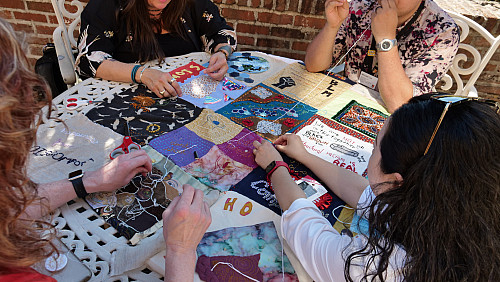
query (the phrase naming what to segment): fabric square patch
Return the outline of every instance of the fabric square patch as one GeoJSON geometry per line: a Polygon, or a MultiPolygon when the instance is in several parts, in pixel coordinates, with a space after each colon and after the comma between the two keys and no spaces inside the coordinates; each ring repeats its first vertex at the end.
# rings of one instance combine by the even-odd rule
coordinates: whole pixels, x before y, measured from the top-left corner
{"type": "MultiPolygon", "coordinates": [[[[279,215],[283,214],[280,207],[269,182],[267,182],[264,169],[257,167],[236,185],[232,186],[230,190],[246,196],[279,215]]],[[[343,201],[332,192],[328,190],[328,192],[312,202],[320,209],[322,214],[333,226],[340,215],[341,211],[339,207],[347,204],[343,201]]],[[[290,167],[292,178],[296,181],[304,178],[309,177],[317,181],[326,188],[328,188],[315,176],[316,175],[301,163],[282,154],[283,159],[290,167]]]]}
{"type": "Polygon", "coordinates": [[[212,110],[208,109],[204,109],[197,119],[190,123],[186,125],[188,129],[196,133],[198,136],[216,144],[221,144],[235,137],[243,128],[239,126],[222,115],[216,113],[212,110]]]}
{"type": "Polygon", "coordinates": [[[237,99],[230,104],[219,110],[217,112],[229,118],[233,121],[244,126],[254,132],[272,141],[276,140],[279,136],[289,131],[294,129],[317,112],[317,110],[313,108],[288,97],[276,91],[275,89],[260,84],[247,91],[237,99]]]}
{"type": "Polygon", "coordinates": [[[204,69],[206,69],[204,67],[194,62],[191,62],[188,64],[180,67],[169,72],[172,76],[179,83],[183,83],[183,82],[191,77],[196,76],[204,69]]]}
{"type": "Polygon", "coordinates": [[[253,153],[253,142],[257,140],[257,141],[262,142],[262,137],[256,134],[245,128],[241,132],[232,139],[222,144],[217,145],[221,151],[236,161],[246,165],[253,168],[259,167],[255,161],[255,157],[253,153]]]}
{"type": "Polygon", "coordinates": [[[141,145],[145,145],[153,138],[181,127],[193,120],[201,113],[202,109],[184,100],[176,98],[172,99],[165,98],[161,99],[157,97],[143,86],[133,89],[129,89],[119,94],[114,95],[112,99],[108,102],[104,102],[96,106],[85,115],[94,122],[109,128],[123,135],[130,135],[135,142],[141,145]],[[126,129],[128,120],[129,131],[126,129]]]}
{"type": "Polygon", "coordinates": [[[180,85],[181,90],[183,95],[188,95],[195,98],[202,98],[211,94],[216,90],[219,81],[215,80],[207,75],[202,75],[197,77],[196,77],[191,80],[190,81],[180,85]]]}
{"type": "Polygon", "coordinates": [[[263,281],[263,274],[258,265],[260,258],[260,253],[252,256],[218,256],[210,257],[203,255],[198,258],[196,266],[196,271],[199,275],[201,280],[214,282],[219,281],[247,282],[249,277],[258,281],[263,281]]]}
{"type": "Polygon", "coordinates": [[[364,135],[341,124],[317,115],[316,115],[298,128],[295,132],[301,139],[307,151],[329,162],[363,176],[366,175],[366,171],[373,147],[373,139],[364,135]]]}
{"type": "MultiPolygon", "coordinates": [[[[200,258],[203,255],[208,257],[223,256],[250,256],[260,254],[260,259],[258,265],[263,274],[263,281],[299,281],[294,269],[288,258],[282,249],[281,242],[276,231],[275,224],[271,221],[250,226],[236,227],[232,227],[205,233],[197,248],[197,253],[200,258]],[[281,256],[283,251],[283,257],[281,256]]],[[[220,280],[223,281],[233,281],[231,280],[220,280]]]]}
{"type": "Polygon", "coordinates": [[[383,125],[387,118],[387,116],[381,112],[372,108],[367,107],[359,103],[353,100],[348,104],[331,119],[333,119],[345,125],[361,132],[371,137],[375,138],[378,133],[381,129],[383,125]]]}
{"type": "Polygon", "coordinates": [[[228,191],[231,186],[237,183],[253,170],[252,168],[236,161],[232,159],[221,151],[217,146],[214,146],[206,155],[196,160],[190,164],[182,167],[183,170],[190,174],[204,184],[210,187],[212,187],[221,191],[228,191]]]}
{"type": "Polygon", "coordinates": [[[185,127],[180,128],[156,138],[152,139],[149,144],[152,147],[160,153],[165,156],[179,166],[185,166],[196,160],[196,156],[201,157],[205,155],[215,144],[197,136],[194,132],[185,127]]]}
{"type": "Polygon", "coordinates": [[[337,96],[351,88],[352,82],[348,81],[337,76],[330,76],[320,73],[314,73],[308,72],[303,64],[299,63],[294,63],[289,65],[279,73],[265,80],[262,84],[280,89],[281,92],[302,102],[313,107],[320,109],[329,102],[336,98],[337,96]]]}

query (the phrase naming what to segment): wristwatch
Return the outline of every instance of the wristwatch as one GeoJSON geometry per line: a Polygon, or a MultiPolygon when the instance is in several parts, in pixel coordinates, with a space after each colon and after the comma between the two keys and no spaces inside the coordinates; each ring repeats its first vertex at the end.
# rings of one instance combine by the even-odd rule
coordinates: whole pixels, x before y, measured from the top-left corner
{"type": "Polygon", "coordinates": [[[231,54],[232,54],[232,48],[228,45],[224,45],[220,47],[216,52],[217,54],[217,52],[221,52],[225,55],[226,59],[226,61],[231,54]]]}
{"type": "Polygon", "coordinates": [[[266,168],[265,170],[266,174],[266,178],[269,183],[270,183],[270,178],[274,172],[278,167],[282,166],[286,167],[289,172],[290,172],[289,166],[285,162],[281,161],[272,161],[266,168]]]}
{"type": "Polygon", "coordinates": [[[77,170],[70,173],[69,174],[68,179],[72,184],[76,194],[79,198],[83,198],[87,196],[88,194],[84,186],[83,181],[84,172],[81,170],[77,170]]]}
{"type": "Polygon", "coordinates": [[[379,51],[388,51],[392,49],[397,43],[397,40],[395,39],[384,39],[382,40],[376,44],[376,49],[379,51]]]}

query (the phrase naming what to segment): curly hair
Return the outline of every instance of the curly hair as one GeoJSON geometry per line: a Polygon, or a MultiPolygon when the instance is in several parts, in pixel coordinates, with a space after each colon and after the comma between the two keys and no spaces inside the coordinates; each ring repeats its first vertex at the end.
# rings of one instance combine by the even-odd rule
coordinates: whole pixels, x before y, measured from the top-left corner
{"type": "Polygon", "coordinates": [[[365,265],[364,281],[373,280],[384,281],[384,273],[389,265],[389,259],[396,246],[402,247],[406,252],[403,268],[399,270],[399,275],[407,281],[500,281],[500,117],[498,110],[485,103],[470,101],[450,106],[428,152],[424,157],[424,152],[443,110],[444,103],[430,99],[429,94],[412,99],[394,113],[388,121],[386,133],[380,142],[381,161],[380,166],[383,173],[400,173],[404,181],[393,185],[389,191],[379,194],[364,212],[368,214],[369,222],[368,241],[364,248],[348,255],[345,266],[345,278],[350,281],[349,269],[357,258],[366,257],[369,265],[365,265]]]}
{"type": "Polygon", "coordinates": [[[53,248],[48,238],[42,239],[42,233],[51,228],[46,222],[23,219],[25,209],[29,204],[38,199],[35,185],[28,179],[25,168],[29,151],[36,137],[36,128],[41,121],[42,115],[41,107],[51,102],[50,91],[42,79],[30,70],[28,61],[24,51],[25,44],[24,39],[18,36],[10,24],[0,17],[0,157],[0,186],[2,190],[0,194],[0,242],[0,272],[11,268],[28,266],[41,259],[51,253],[53,248]],[[40,93],[45,94],[45,101],[40,102],[38,98],[40,93]],[[34,122],[37,117],[38,122],[34,122]]]}

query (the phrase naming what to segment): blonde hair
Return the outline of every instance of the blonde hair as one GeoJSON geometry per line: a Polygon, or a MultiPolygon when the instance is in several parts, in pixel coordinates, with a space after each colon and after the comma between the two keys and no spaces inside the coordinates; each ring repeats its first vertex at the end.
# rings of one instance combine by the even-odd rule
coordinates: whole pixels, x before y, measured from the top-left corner
{"type": "Polygon", "coordinates": [[[43,221],[22,219],[27,206],[34,201],[38,200],[36,186],[28,178],[26,171],[26,161],[31,147],[36,137],[36,129],[41,120],[41,107],[51,103],[50,91],[44,81],[32,71],[25,53],[24,42],[5,19],[0,18],[0,157],[0,192],[0,272],[12,268],[28,266],[47,256],[53,251],[53,247],[48,238],[42,239],[42,233],[51,227],[49,223],[43,221]],[[41,94],[45,96],[43,103],[37,98],[41,94]],[[39,122],[34,122],[36,117],[39,122]]]}

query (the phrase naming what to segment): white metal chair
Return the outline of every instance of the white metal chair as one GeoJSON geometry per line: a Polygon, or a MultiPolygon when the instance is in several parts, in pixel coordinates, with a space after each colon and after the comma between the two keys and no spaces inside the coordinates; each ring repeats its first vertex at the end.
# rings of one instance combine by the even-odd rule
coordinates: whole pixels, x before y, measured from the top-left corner
{"type": "Polygon", "coordinates": [[[64,82],[69,86],[72,86],[77,83],[78,78],[75,72],[75,59],[74,55],[77,51],[77,40],[74,35],[76,30],[79,26],[80,20],[80,15],[84,7],[80,1],[76,0],[71,1],[70,5],[77,7],[77,12],[72,13],[67,10],[65,6],[65,0],[51,0],[58,22],[58,26],[53,33],[53,38],[58,58],[59,65],[64,82]],[[66,25],[65,18],[69,20],[69,25],[66,25]]]}
{"type": "Polygon", "coordinates": [[[463,96],[476,97],[478,96],[477,89],[473,86],[493,55],[500,45],[500,36],[495,37],[483,27],[474,21],[458,13],[447,11],[447,12],[455,21],[461,30],[459,48],[459,52],[455,58],[449,71],[441,80],[444,84],[440,88],[445,91],[451,88],[455,82],[457,90],[454,94],[463,96]],[[469,34],[470,28],[471,28],[480,34],[491,45],[482,58],[476,47],[463,43],[469,34]],[[472,65],[467,68],[463,68],[460,64],[468,61],[469,57],[460,50],[462,49],[471,54],[472,60],[472,65]],[[465,85],[461,75],[470,76],[465,85]]]}

